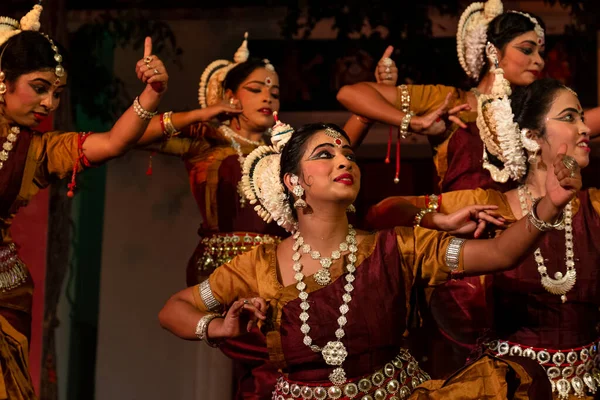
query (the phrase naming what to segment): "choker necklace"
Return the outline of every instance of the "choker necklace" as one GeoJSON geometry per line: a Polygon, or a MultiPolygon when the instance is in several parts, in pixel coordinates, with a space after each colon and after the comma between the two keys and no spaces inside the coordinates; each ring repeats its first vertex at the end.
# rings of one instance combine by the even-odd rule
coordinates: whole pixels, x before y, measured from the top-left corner
{"type": "MultiPolygon", "coordinates": [[[[331,383],[336,386],[344,384],[347,380],[345,372],[342,365],[348,354],[347,350],[341,340],[345,335],[344,327],[347,323],[347,319],[346,315],[349,310],[348,304],[352,299],[351,293],[354,289],[352,283],[355,279],[354,273],[356,269],[355,265],[357,248],[356,243],[356,232],[351,225],[348,225],[348,234],[345,241],[340,246],[347,244],[350,252],[346,268],[348,272],[345,276],[346,284],[344,288],[345,293],[342,296],[342,304],[339,309],[341,315],[337,320],[339,328],[334,332],[337,340],[328,342],[324,347],[320,347],[312,343],[312,339],[309,335],[310,327],[307,322],[309,318],[308,310],[310,307],[308,300],[309,294],[305,291],[306,287],[304,280],[305,276],[302,272],[302,265],[300,262],[301,255],[299,251],[300,247],[304,245],[304,241],[299,231],[292,236],[296,241],[294,245],[295,252],[292,256],[293,264],[293,268],[296,273],[295,278],[297,282],[296,288],[300,291],[299,296],[301,300],[300,307],[302,311],[299,316],[302,323],[300,330],[304,335],[303,343],[315,352],[320,352],[327,365],[337,366],[329,376],[331,383]]],[[[324,266],[322,260],[320,265],[324,266]]]]}
{"type": "MultiPolygon", "coordinates": [[[[538,268],[541,279],[542,286],[551,294],[560,295],[562,303],[566,303],[567,298],[566,294],[575,286],[577,276],[574,259],[572,222],[572,206],[571,202],[565,206],[564,213],[564,223],[566,255],[566,273],[556,272],[553,279],[547,273],[545,263],[539,247],[535,250],[534,255],[538,268]]],[[[526,193],[532,200],[533,197],[525,185],[521,185],[518,189],[519,199],[523,216],[524,217],[529,213],[526,200],[526,193]]]]}

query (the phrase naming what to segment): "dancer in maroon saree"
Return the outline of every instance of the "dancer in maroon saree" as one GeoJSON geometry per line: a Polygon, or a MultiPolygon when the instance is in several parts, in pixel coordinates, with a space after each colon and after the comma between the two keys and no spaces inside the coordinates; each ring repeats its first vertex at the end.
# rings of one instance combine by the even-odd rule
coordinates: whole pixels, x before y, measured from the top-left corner
{"type": "Polygon", "coordinates": [[[261,147],[249,155],[245,162],[243,182],[246,196],[262,218],[275,221],[295,234],[278,244],[262,245],[220,267],[202,284],[179,292],[168,301],[159,316],[162,325],[182,338],[205,340],[208,344],[217,345],[220,339],[239,336],[258,323],[266,337],[270,360],[282,373],[272,398],[352,398],[360,394],[382,399],[406,398],[420,385],[413,398],[439,398],[439,393],[467,398],[526,398],[530,391],[540,390],[534,398],[549,398],[549,384],[536,385],[536,365],[530,374],[519,363],[485,356],[457,375],[471,379],[427,382],[429,378],[406,349],[405,337],[419,309],[412,296],[414,289],[420,286],[443,284],[450,279],[502,270],[525,254],[542,235],[538,229],[548,230],[547,221],[554,221],[580,185],[578,169],[568,170],[569,160],[558,156],[547,183],[548,195],[538,203],[536,216],[516,224],[498,238],[485,241],[469,241],[427,229],[397,228],[371,233],[357,231],[349,225],[346,214],[359,191],[360,173],[345,132],[335,125],[323,124],[308,125],[295,132],[280,123],[274,130],[272,147],[261,147]]]}
{"type": "MultiPolygon", "coordinates": [[[[579,192],[569,206],[562,231],[549,232],[539,244],[538,250],[524,258],[516,268],[486,277],[488,293],[491,330],[483,340],[489,349],[499,356],[520,355],[534,359],[544,366],[559,399],[582,397],[592,398],[600,382],[597,353],[600,300],[600,280],[597,272],[600,261],[600,190],[593,188],[579,192]]],[[[518,189],[503,193],[493,190],[476,190],[443,193],[439,211],[446,213],[469,204],[496,204],[499,208],[495,211],[511,224],[528,213],[532,198],[543,195],[543,183],[547,165],[559,143],[568,143],[568,152],[582,168],[589,164],[589,128],[584,124],[581,106],[574,92],[557,81],[544,79],[514,92],[511,101],[517,112],[516,119],[522,130],[530,164],[526,179],[518,189]]],[[[396,199],[390,198],[379,204],[371,213],[371,223],[382,228],[395,222],[394,215],[408,211],[396,199]]],[[[433,227],[437,217],[432,213],[422,220],[425,225],[433,227]]],[[[423,200],[412,199],[418,206],[423,206],[423,200]]],[[[449,326],[453,332],[460,328],[449,326]]],[[[397,220],[407,220],[406,215],[397,220]]]]}

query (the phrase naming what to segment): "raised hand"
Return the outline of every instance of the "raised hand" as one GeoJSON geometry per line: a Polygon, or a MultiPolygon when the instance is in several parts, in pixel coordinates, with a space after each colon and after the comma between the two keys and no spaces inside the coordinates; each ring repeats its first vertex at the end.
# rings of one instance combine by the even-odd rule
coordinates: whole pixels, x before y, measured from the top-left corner
{"type": "Polygon", "coordinates": [[[167,85],[169,77],[166,68],[161,60],[157,56],[152,54],[152,41],[150,37],[146,37],[144,45],[144,53],[143,58],[136,63],[136,76],[144,83],[151,86],[154,91],[158,93],[164,93],[167,89],[167,85]]]}
{"type": "Polygon", "coordinates": [[[398,70],[393,60],[390,58],[393,52],[393,46],[388,46],[384,52],[383,56],[379,61],[376,68],[375,74],[376,82],[387,85],[394,86],[396,85],[398,78],[398,70]]]}
{"type": "Polygon", "coordinates": [[[556,208],[563,209],[582,187],[582,180],[579,166],[573,157],[566,155],[567,148],[567,144],[561,144],[554,162],[548,168],[546,179],[546,195],[556,208]]]}
{"type": "Polygon", "coordinates": [[[444,214],[434,213],[432,216],[432,223],[436,228],[450,233],[454,235],[469,236],[477,238],[483,233],[488,223],[503,228],[505,227],[505,221],[499,214],[494,211],[498,208],[496,205],[473,205],[462,208],[450,214],[444,214]]]}
{"type": "Polygon", "coordinates": [[[235,302],[231,305],[217,331],[215,337],[224,338],[231,338],[239,336],[249,332],[258,320],[265,320],[265,313],[267,309],[267,305],[265,299],[258,297],[247,299],[241,299],[235,302]]]}
{"type": "Polygon", "coordinates": [[[431,135],[433,136],[443,134],[447,129],[446,120],[455,123],[462,128],[467,128],[466,124],[456,115],[459,113],[466,110],[470,110],[470,106],[465,103],[451,108],[449,107],[452,94],[448,93],[443,103],[435,110],[423,116],[416,116],[411,119],[410,127],[410,131],[425,135],[431,135]]]}

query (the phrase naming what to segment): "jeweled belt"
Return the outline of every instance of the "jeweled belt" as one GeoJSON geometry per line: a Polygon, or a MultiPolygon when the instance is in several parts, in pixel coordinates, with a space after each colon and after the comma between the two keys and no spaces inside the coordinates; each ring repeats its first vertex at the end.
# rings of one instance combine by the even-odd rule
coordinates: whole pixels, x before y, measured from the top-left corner
{"type": "Polygon", "coordinates": [[[210,271],[219,266],[230,261],[236,256],[242,254],[256,246],[265,243],[265,244],[278,243],[282,240],[279,237],[265,234],[260,234],[245,232],[234,232],[232,233],[219,233],[201,238],[201,244],[205,247],[202,255],[198,258],[197,265],[199,272],[210,271]]]}
{"type": "Polygon", "coordinates": [[[278,379],[273,395],[272,400],[285,400],[298,398],[307,400],[312,399],[322,400],[329,399],[391,400],[398,400],[408,398],[415,388],[426,381],[432,378],[420,368],[418,363],[406,349],[402,349],[398,355],[381,369],[370,375],[354,379],[349,379],[344,385],[336,386],[327,383],[317,384],[304,383],[290,380],[283,376],[278,379]]]}
{"type": "Polygon", "coordinates": [[[6,245],[0,245],[0,291],[4,292],[18,287],[26,281],[28,273],[27,272],[27,268],[18,255],[16,247],[13,243],[6,245]]]}
{"type": "Polygon", "coordinates": [[[551,383],[553,392],[557,394],[559,399],[567,399],[572,391],[577,397],[583,397],[586,392],[594,394],[600,385],[600,371],[598,367],[600,363],[600,355],[598,355],[598,346],[600,342],[596,341],[588,345],[575,348],[557,350],[553,349],[537,348],[502,340],[494,340],[485,345],[496,355],[500,357],[506,355],[527,357],[538,362],[544,368],[551,383]]]}

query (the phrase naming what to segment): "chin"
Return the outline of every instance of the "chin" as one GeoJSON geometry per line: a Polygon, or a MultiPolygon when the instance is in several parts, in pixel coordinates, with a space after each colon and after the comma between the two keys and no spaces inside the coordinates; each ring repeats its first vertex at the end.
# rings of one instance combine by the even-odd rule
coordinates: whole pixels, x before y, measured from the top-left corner
{"type": "Polygon", "coordinates": [[[589,165],[590,159],[589,160],[589,155],[574,155],[574,157],[578,164],[580,168],[581,169],[585,168],[589,165]]]}

